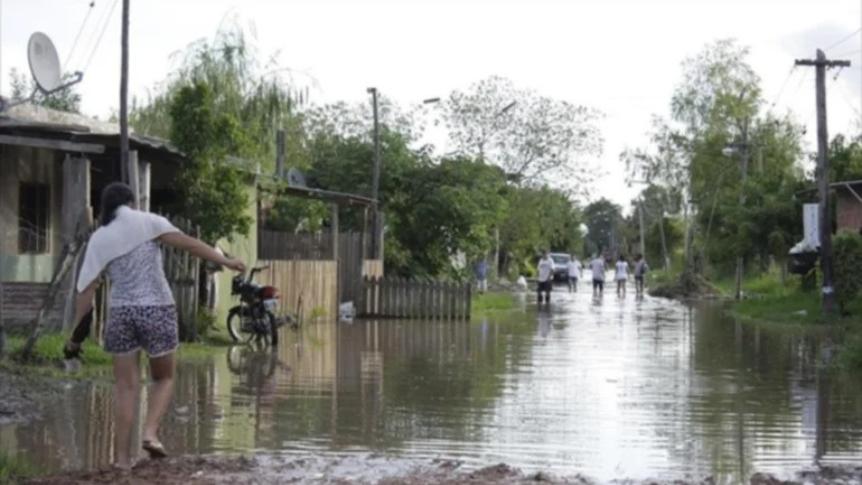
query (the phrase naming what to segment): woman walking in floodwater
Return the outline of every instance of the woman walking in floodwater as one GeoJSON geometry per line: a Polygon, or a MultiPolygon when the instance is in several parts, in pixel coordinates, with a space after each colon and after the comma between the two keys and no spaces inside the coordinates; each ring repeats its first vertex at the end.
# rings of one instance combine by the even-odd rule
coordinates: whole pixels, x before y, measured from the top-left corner
{"type": "MultiPolygon", "coordinates": [[[[132,209],[133,193],[128,185],[113,182],[102,191],[100,226],[90,238],[77,283],[76,324],[92,309],[92,301],[102,273],[106,272],[111,284],[109,299],[109,318],[104,329],[104,348],[113,357],[115,420],[114,467],[129,471],[132,465],[131,440],[139,391],[139,354],[142,349],[148,354],[152,381],[147,398],[147,414],[142,436],[142,448],[153,458],[162,458],[168,455],[158,437],[159,424],[172,399],[175,362],[174,353],[178,345],[177,314],[173,297],[164,273],[159,243],[183,249],[196,256],[238,271],[246,270],[242,262],[224,257],[202,241],[186,235],[161,216],[132,209]]],[[[76,352],[80,344],[70,341],[66,348],[76,352]]]]}
{"type": "Polygon", "coordinates": [[[625,258],[625,256],[621,254],[618,259],[615,270],[615,278],[617,285],[617,296],[625,296],[629,265],[625,258]]]}
{"type": "Polygon", "coordinates": [[[590,264],[593,286],[593,296],[602,296],[603,292],[605,275],[605,260],[601,254],[597,254],[590,264]]]}

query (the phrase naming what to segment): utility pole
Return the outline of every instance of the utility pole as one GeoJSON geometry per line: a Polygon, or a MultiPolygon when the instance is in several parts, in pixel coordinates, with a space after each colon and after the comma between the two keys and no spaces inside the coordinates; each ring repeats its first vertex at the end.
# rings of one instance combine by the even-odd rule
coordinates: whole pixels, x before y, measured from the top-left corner
{"type": "Polygon", "coordinates": [[[381,166],[380,151],[379,121],[378,114],[378,90],[374,87],[370,87],[366,91],[372,95],[373,119],[373,132],[374,154],[372,189],[372,197],[374,204],[372,216],[373,220],[372,227],[372,257],[382,259],[382,255],[378,254],[380,245],[380,229],[379,225],[380,221],[379,206],[379,182],[381,166]]]}
{"type": "Polygon", "coordinates": [[[276,169],[275,176],[279,179],[284,178],[285,172],[284,168],[285,162],[285,129],[278,129],[276,133],[276,169]]]}
{"type": "Polygon", "coordinates": [[[130,0],[123,0],[121,46],[120,102],[119,114],[120,124],[120,166],[121,180],[126,183],[130,182],[131,175],[129,169],[129,144],[128,121],[128,82],[129,60],[129,16],[130,0]]]}
{"type": "MultiPolygon", "coordinates": [[[[747,180],[748,173],[749,157],[748,132],[748,120],[742,122],[741,133],[741,141],[737,145],[740,152],[740,159],[741,181],[739,196],[739,206],[741,210],[744,206],[746,201],[745,192],[745,184],[747,180]]],[[[740,301],[742,296],[742,291],[741,287],[744,274],[744,256],[738,253],[736,264],[735,300],[740,301]]]]}
{"type": "Polygon", "coordinates": [[[641,197],[639,201],[638,208],[639,225],[640,239],[640,253],[643,258],[646,258],[645,243],[644,215],[643,198],[641,197]]]}
{"type": "Polygon", "coordinates": [[[850,67],[850,61],[844,60],[828,60],[822,50],[818,49],[814,60],[806,59],[794,61],[796,66],[814,66],[816,71],[817,144],[818,148],[816,170],[820,201],[819,210],[820,249],[821,269],[823,275],[822,288],[822,311],[828,315],[834,314],[835,304],[835,298],[833,284],[833,269],[831,235],[831,225],[829,191],[829,161],[827,155],[828,134],[827,127],[825,73],[827,68],[842,67],[850,67]]]}

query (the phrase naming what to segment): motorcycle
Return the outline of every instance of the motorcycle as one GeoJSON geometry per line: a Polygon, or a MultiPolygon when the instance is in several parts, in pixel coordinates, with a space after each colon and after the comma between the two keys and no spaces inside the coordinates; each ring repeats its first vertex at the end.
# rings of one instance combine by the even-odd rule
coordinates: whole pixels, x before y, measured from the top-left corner
{"type": "Polygon", "coordinates": [[[231,294],[240,296],[240,303],[229,310],[227,321],[228,331],[232,339],[236,342],[248,343],[253,341],[259,343],[268,343],[274,347],[278,342],[278,329],[281,325],[281,321],[276,316],[279,296],[276,288],[272,286],[262,286],[253,282],[254,275],[268,267],[256,267],[251,269],[246,279],[241,274],[236,276],[232,279],[231,294]]]}

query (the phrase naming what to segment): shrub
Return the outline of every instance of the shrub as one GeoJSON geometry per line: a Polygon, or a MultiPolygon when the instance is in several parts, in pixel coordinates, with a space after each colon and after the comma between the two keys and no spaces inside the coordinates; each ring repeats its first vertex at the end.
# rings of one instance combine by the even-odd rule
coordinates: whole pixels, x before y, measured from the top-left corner
{"type": "Polygon", "coordinates": [[[834,283],[836,300],[842,313],[846,313],[848,306],[857,296],[862,286],[862,235],[847,231],[842,231],[833,239],[833,251],[834,283]]]}

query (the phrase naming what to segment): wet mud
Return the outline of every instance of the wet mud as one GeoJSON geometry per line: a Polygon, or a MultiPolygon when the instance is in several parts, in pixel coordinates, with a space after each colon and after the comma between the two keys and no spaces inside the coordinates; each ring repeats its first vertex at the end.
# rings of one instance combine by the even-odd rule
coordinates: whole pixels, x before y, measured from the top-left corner
{"type": "MultiPolygon", "coordinates": [[[[456,485],[532,484],[537,483],[587,485],[607,484],[612,485],[712,485],[721,482],[711,477],[690,480],[632,479],[618,479],[607,482],[596,481],[581,475],[560,476],[544,472],[525,473],[504,463],[477,469],[463,469],[461,463],[445,460],[422,462],[372,455],[333,458],[260,455],[254,458],[243,456],[232,457],[220,456],[196,457],[190,456],[140,462],[130,473],[109,468],[93,471],[66,473],[24,481],[29,485],[75,485],[120,483],[133,485],[144,484],[175,485],[183,484],[204,485],[237,484],[260,485],[305,483],[328,484],[423,485],[437,484],[456,485]]],[[[755,473],[749,480],[750,485],[793,485],[862,484],[862,467],[824,467],[798,472],[793,479],[784,480],[769,474],[755,473]]]]}

